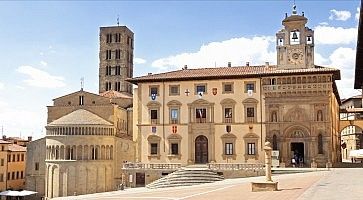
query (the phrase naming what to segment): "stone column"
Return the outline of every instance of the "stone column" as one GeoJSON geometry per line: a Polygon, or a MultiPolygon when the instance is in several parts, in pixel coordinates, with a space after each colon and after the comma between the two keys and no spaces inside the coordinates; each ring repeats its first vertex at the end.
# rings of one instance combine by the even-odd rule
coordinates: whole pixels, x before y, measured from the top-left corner
{"type": "Polygon", "coordinates": [[[268,182],[272,182],[271,174],[272,158],[271,159],[272,152],[271,143],[267,141],[268,142],[265,142],[264,150],[265,152],[265,161],[266,177],[266,181],[268,182]]]}

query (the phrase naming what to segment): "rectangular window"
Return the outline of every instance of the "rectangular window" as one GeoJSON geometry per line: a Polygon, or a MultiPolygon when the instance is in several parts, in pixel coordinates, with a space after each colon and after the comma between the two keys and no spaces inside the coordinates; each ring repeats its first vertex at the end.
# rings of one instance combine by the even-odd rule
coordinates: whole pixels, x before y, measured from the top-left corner
{"type": "Polygon", "coordinates": [[[224,111],[224,122],[227,123],[232,123],[232,108],[225,108],[224,111]]]}
{"type": "Polygon", "coordinates": [[[11,179],[14,180],[15,178],[15,172],[12,172],[11,179]]]}
{"type": "Polygon", "coordinates": [[[8,172],[7,175],[7,180],[10,180],[10,172],[8,172]]]}
{"type": "Polygon", "coordinates": [[[1,166],[4,166],[4,159],[1,159],[1,166]]]}
{"type": "Polygon", "coordinates": [[[36,162],[35,165],[35,170],[38,171],[39,169],[39,162],[36,162]]]}
{"type": "Polygon", "coordinates": [[[204,108],[197,108],[196,111],[196,122],[199,123],[206,123],[206,109],[204,108]]]}
{"type": "Polygon", "coordinates": [[[178,149],[178,143],[172,143],[171,146],[171,154],[174,155],[178,155],[179,154],[178,149]]]}
{"type": "Polygon", "coordinates": [[[2,151],[6,150],[5,149],[4,145],[1,146],[2,151]]]}
{"type": "Polygon", "coordinates": [[[255,143],[248,143],[248,155],[255,155],[256,154],[255,149],[255,143]]]}
{"type": "Polygon", "coordinates": [[[17,154],[17,162],[21,161],[20,160],[20,154],[17,154]]]}
{"type": "Polygon", "coordinates": [[[179,113],[179,109],[171,109],[170,113],[171,111],[171,122],[172,124],[176,124],[179,123],[179,117],[178,119],[179,113]]]}
{"type": "Polygon", "coordinates": [[[233,83],[223,83],[223,93],[232,93],[233,91],[233,83]]]}
{"type": "Polygon", "coordinates": [[[254,92],[254,83],[247,83],[246,85],[246,89],[247,93],[249,89],[250,90],[254,92]]]}
{"type": "Polygon", "coordinates": [[[247,111],[246,109],[247,113],[247,122],[254,122],[254,107],[247,107],[247,111]]]}
{"type": "Polygon", "coordinates": [[[179,89],[180,88],[179,85],[170,85],[169,88],[169,95],[172,96],[179,95],[180,94],[179,89]]]}
{"type": "Polygon", "coordinates": [[[158,95],[158,87],[153,86],[155,87],[150,87],[150,96],[154,95],[158,95]]]}
{"type": "Polygon", "coordinates": [[[16,155],[14,153],[12,160],[12,162],[15,162],[16,158],[16,155]]]}
{"type": "Polygon", "coordinates": [[[8,155],[8,162],[11,162],[11,155],[8,155]]]}
{"type": "Polygon", "coordinates": [[[157,155],[158,153],[158,144],[156,143],[151,143],[151,155],[157,155]]]}
{"type": "Polygon", "coordinates": [[[4,174],[0,174],[0,182],[4,182],[4,174]]]}
{"type": "Polygon", "coordinates": [[[154,110],[150,110],[151,122],[153,124],[157,124],[158,120],[158,110],[152,109],[154,110]]]}
{"type": "Polygon", "coordinates": [[[19,179],[19,171],[17,171],[16,174],[16,179],[19,179]]]}
{"type": "Polygon", "coordinates": [[[23,179],[24,178],[24,174],[22,170],[21,173],[21,177],[19,178],[23,179]]]}
{"type": "Polygon", "coordinates": [[[225,143],[225,155],[233,155],[233,143],[225,143]]]}
{"type": "Polygon", "coordinates": [[[197,94],[201,93],[199,92],[206,93],[206,86],[204,85],[198,85],[196,86],[196,90],[197,94]]]}

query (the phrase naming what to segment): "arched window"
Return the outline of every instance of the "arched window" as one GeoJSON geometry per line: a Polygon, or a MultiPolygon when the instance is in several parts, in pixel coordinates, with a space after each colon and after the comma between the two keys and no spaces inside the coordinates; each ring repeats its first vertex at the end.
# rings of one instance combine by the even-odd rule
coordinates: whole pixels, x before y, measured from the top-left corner
{"type": "Polygon", "coordinates": [[[273,138],[273,150],[277,150],[277,137],[274,133],[273,138]]]}
{"type": "Polygon", "coordinates": [[[319,134],[318,137],[318,154],[323,154],[323,139],[322,134],[319,134]]]}

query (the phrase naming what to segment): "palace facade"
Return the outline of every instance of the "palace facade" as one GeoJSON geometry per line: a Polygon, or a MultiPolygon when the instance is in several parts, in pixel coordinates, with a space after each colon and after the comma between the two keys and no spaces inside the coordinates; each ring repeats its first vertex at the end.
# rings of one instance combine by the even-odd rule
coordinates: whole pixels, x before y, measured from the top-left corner
{"type": "Polygon", "coordinates": [[[293,13],[282,21],[283,27],[276,35],[277,65],[266,64],[258,66],[232,66],[209,68],[190,69],[186,66],[180,70],[157,74],[150,74],[128,80],[138,86],[134,93],[134,139],[136,143],[136,160],[145,163],[180,163],[184,165],[210,163],[251,163],[262,162],[264,158],[262,153],[263,143],[267,140],[273,144],[273,149],[279,152],[280,166],[291,166],[291,159],[296,156],[303,160],[304,166],[324,167],[340,161],[339,111],[340,100],[335,81],[340,79],[340,72],[336,69],[314,65],[314,31],[306,27],[307,19],[304,14],[298,15],[294,7],[293,13]]]}

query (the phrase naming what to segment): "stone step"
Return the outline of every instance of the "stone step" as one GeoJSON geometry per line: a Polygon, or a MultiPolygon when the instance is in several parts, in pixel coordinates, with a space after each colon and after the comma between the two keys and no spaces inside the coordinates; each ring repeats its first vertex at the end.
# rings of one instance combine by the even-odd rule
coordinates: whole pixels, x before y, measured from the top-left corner
{"type": "Polygon", "coordinates": [[[191,166],[185,167],[168,175],[157,180],[147,185],[146,187],[151,188],[162,188],[166,187],[187,186],[201,184],[205,183],[209,183],[217,181],[220,181],[224,179],[223,176],[218,175],[217,173],[207,168],[206,165],[196,166],[195,165],[191,166]]]}

